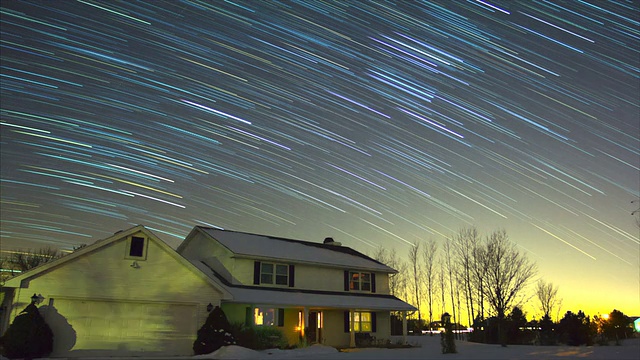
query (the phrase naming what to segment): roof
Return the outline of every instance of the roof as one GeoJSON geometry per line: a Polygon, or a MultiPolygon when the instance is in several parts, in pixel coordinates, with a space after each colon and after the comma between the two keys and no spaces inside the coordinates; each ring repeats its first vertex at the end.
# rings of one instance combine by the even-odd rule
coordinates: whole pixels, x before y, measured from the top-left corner
{"type": "Polygon", "coordinates": [[[414,311],[418,309],[392,295],[364,293],[296,289],[288,288],[264,288],[246,285],[231,284],[205,263],[200,260],[191,262],[204,273],[219,280],[222,284],[232,295],[232,299],[226,299],[224,302],[289,307],[298,307],[302,306],[315,308],[380,310],[387,311],[414,311]]]}
{"type": "Polygon", "coordinates": [[[39,266],[24,272],[19,275],[7,280],[3,286],[16,288],[21,287],[28,287],[28,281],[33,278],[37,277],[51,269],[61,266],[72,260],[96,251],[114,242],[140,232],[144,233],[146,237],[164,249],[180,263],[204,279],[215,288],[222,292],[224,299],[229,298],[231,295],[221,283],[216,279],[205,274],[196,266],[178,253],[148,229],[142,225],[138,225],[128,229],[119,231],[107,238],[98,240],[92,244],[81,248],[69,254],[57,259],[43,264],[39,266]]]}
{"type": "Polygon", "coordinates": [[[337,245],[332,245],[313,242],[240,232],[207,227],[197,226],[200,231],[215,239],[238,257],[247,257],[259,259],[284,260],[291,262],[309,263],[346,268],[371,270],[396,274],[396,270],[348,247],[337,245]]]}
{"type": "Polygon", "coordinates": [[[287,292],[283,295],[283,291],[268,289],[229,287],[228,290],[232,293],[233,299],[226,302],[273,305],[274,306],[298,306],[341,309],[360,309],[394,311],[413,311],[417,309],[409,304],[391,295],[378,295],[356,296],[352,293],[325,293],[293,291],[287,292]]]}

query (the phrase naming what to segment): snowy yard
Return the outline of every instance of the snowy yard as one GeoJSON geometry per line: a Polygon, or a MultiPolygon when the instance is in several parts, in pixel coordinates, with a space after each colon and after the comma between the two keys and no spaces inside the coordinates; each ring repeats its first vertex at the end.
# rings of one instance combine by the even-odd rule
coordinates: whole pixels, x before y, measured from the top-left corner
{"type": "Polygon", "coordinates": [[[498,345],[489,345],[460,341],[456,342],[458,354],[441,354],[439,336],[422,336],[420,337],[409,337],[408,341],[417,347],[406,349],[357,349],[340,352],[330,347],[318,345],[300,349],[284,351],[276,350],[257,352],[242,348],[228,348],[219,350],[218,354],[196,357],[202,359],[270,359],[292,359],[303,358],[307,360],[324,359],[373,359],[392,359],[396,360],[413,359],[533,359],[629,359],[640,360],[640,339],[630,339],[624,342],[622,346],[595,346],[591,347],[547,346],[509,346],[505,348],[498,345]]]}
{"type": "MultiPolygon", "coordinates": [[[[544,346],[514,345],[503,348],[498,345],[490,345],[456,341],[458,354],[442,354],[440,349],[439,336],[421,336],[419,337],[409,337],[408,341],[417,347],[405,349],[353,349],[343,352],[327,346],[318,345],[292,350],[274,350],[256,351],[236,346],[224,347],[211,354],[188,357],[154,358],[155,360],[166,359],[177,360],[200,359],[298,359],[312,360],[389,359],[397,360],[412,359],[534,359],[599,359],[636,360],[640,359],[640,338],[628,339],[620,346],[611,345],[607,346],[578,347],[562,346],[544,346]]],[[[114,358],[86,358],[92,360],[115,359],[114,358]]],[[[140,357],[129,358],[140,360],[140,357]]]]}

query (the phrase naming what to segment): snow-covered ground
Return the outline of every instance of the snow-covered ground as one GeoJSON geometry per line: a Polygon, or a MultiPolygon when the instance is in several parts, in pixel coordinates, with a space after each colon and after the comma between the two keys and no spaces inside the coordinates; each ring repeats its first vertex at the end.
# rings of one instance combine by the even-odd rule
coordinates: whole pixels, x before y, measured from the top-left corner
{"type": "MultiPolygon", "coordinates": [[[[472,343],[464,341],[456,341],[457,354],[441,354],[439,336],[419,336],[408,338],[409,343],[416,347],[401,349],[382,349],[374,348],[356,349],[340,352],[334,348],[321,345],[315,345],[304,348],[289,350],[273,350],[257,351],[237,346],[224,347],[211,354],[185,357],[155,357],[149,359],[160,360],[190,360],[213,359],[275,359],[336,360],[365,359],[376,360],[433,359],[477,359],[498,360],[502,359],[537,360],[552,359],[556,360],[587,359],[640,360],[640,338],[627,339],[619,346],[612,345],[606,346],[575,347],[565,346],[537,346],[527,345],[502,347],[498,345],[491,345],[472,343]]],[[[83,360],[141,360],[145,357],[125,358],[103,357],[81,359],[83,360]]]]}
{"type": "Polygon", "coordinates": [[[464,341],[456,341],[457,354],[441,354],[439,336],[421,336],[419,337],[409,337],[408,341],[416,347],[405,349],[379,349],[375,348],[361,349],[354,349],[347,352],[338,352],[335,348],[319,345],[293,350],[268,350],[259,352],[239,347],[229,347],[223,348],[211,354],[191,357],[201,359],[301,359],[310,360],[369,359],[373,360],[380,359],[402,360],[407,359],[513,359],[599,359],[636,360],[640,359],[640,338],[625,340],[620,347],[614,345],[606,346],[575,347],[565,346],[531,346],[527,345],[502,347],[498,345],[491,345],[472,343],[464,341]]]}

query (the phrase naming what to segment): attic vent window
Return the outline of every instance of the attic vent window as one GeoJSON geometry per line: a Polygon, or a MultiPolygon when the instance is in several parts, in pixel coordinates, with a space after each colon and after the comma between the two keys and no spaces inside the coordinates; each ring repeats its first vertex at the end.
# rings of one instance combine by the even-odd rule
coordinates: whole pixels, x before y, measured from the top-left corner
{"type": "Polygon", "coordinates": [[[145,260],[146,258],[147,239],[143,237],[136,236],[132,236],[127,243],[127,249],[126,258],[128,259],[145,260]]]}
{"type": "Polygon", "coordinates": [[[130,252],[129,255],[133,257],[141,257],[143,256],[144,244],[144,238],[140,237],[135,237],[134,235],[131,240],[130,252]]]}

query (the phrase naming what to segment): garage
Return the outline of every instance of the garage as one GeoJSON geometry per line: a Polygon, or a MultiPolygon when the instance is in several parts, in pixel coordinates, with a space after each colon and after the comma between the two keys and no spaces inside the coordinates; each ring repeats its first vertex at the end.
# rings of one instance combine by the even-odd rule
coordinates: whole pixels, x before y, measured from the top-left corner
{"type": "Polygon", "coordinates": [[[71,338],[75,337],[75,344],[71,341],[64,345],[65,349],[56,347],[54,354],[72,356],[134,354],[139,352],[169,355],[190,354],[197,331],[197,306],[193,304],[160,302],[94,300],[90,299],[55,297],[53,303],[56,314],[44,314],[45,318],[52,328],[55,337],[57,331],[69,335],[69,324],[73,330],[71,338]]]}

